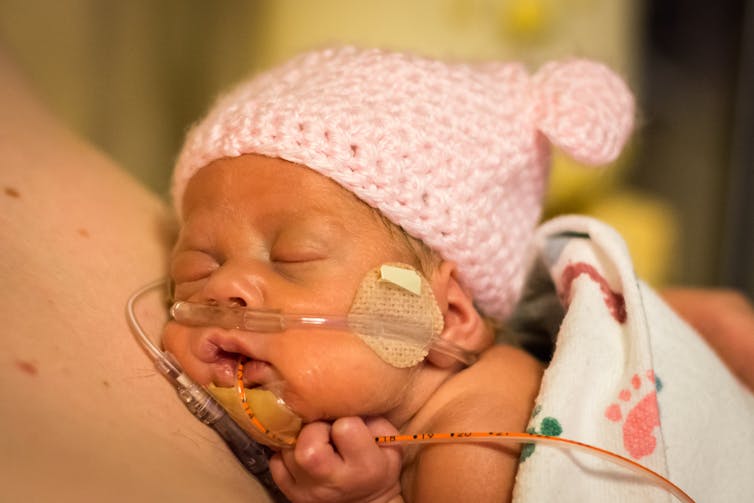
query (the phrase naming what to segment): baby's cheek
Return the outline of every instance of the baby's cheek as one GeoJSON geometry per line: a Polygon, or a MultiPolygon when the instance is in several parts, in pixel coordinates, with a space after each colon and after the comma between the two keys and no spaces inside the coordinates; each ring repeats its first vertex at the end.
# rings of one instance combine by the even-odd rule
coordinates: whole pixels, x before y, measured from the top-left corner
{"type": "Polygon", "coordinates": [[[295,353],[295,364],[283,372],[287,381],[285,401],[307,420],[318,419],[329,419],[353,415],[376,415],[384,413],[393,408],[408,384],[411,373],[406,369],[397,369],[382,361],[366,344],[350,335],[343,338],[320,339],[315,336],[303,342],[295,353]]]}
{"type": "Polygon", "coordinates": [[[193,357],[191,350],[191,340],[190,329],[172,321],[166,324],[162,337],[162,345],[164,350],[174,356],[175,358],[185,371],[190,371],[189,374],[195,373],[193,362],[197,359],[193,357]]]}
{"type": "Polygon", "coordinates": [[[217,381],[216,366],[208,365],[208,361],[216,359],[216,348],[206,348],[203,352],[197,350],[197,344],[202,341],[196,328],[184,326],[172,321],[166,325],[163,332],[162,343],[164,350],[172,355],[186,374],[197,384],[204,385],[217,381]]]}
{"type": "Polygon", "coordinates": [[[307,422],[326,418],[326,404],[330,401],[329,392],[333,383],[339,377],[331,371],[332,358],[315,340],[305,340],[298,343],[291,341],[280,341],[272,351],[273,355],[280,355],[279,359],[273,356],[272,362],[282,381],[272,385],[282,390],[280,394],[289,407],[302,417],[307,422]]]}

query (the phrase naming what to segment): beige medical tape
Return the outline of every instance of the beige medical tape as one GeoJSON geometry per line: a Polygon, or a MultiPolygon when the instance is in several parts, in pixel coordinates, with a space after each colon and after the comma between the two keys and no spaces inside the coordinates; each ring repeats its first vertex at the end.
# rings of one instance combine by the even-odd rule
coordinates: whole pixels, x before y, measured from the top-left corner
{"type": "Polygon", "coordinates": [[[418,338],[416,332],[403,338],[379,335],[379,330],[368,327],[361,330],[358,323],[350,323],[360,337],[386,362],[395,367],[404,368],[416,365],[427,356],[431,340],[442,332],[444,324],[442,314],[427,279],[410,265],[394,263],[382,265],[368,272],[360,285],[349,312],[349,320],[359,318],[351,315],[368,315],[377,319],[389,320],[392,326],[402,326],[421,327],[418,338]]]}

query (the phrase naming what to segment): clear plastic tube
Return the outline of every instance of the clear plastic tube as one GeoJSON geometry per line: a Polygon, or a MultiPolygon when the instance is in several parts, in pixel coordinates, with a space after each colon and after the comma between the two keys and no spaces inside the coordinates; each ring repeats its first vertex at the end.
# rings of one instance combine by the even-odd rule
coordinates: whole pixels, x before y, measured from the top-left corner
{"type": "Polygon", "coordinates": [[[180,324],[199,326],[214,326],[227,329],[236,329],[264,333],[274,333],[296,328],[313,329],[346,330],[367,335],[400,340],[418,341],[422,342],[429,340],[429,348],[450,356],[467,365],[471,365],[476,359],[475,355],[432,335],[432,327],[418,323],[413,324],[403,319],[392,319],[384,315],[350,314],[346,316],[330,315],[291,314],[274,311],[215,306],[184,301],[178,301],[173,304],[170,310],[171,316],[180,324]]]}

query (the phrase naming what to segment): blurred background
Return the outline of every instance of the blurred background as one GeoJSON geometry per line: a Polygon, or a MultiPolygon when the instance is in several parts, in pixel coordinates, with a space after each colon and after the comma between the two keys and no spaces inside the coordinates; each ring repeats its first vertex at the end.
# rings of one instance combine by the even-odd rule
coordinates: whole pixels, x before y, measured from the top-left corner
{"type": "Polygon", "coordinates": [[[203,0],[0,0],[0,46],[17,62],[41,98],[63,121],[103,150],[161,196],[166,196],[171,166],[187,128],[202,115],[218,92],[240,79],[306,49],[332,43],[351,43],[412,51],[431,56],[473,59],[515,59],[525,61],[534,71],[544,60],[575,55],[600,59],[624,76],[638,96],[638,131],[626,152],[609,170],[588,171],[557,155],[546,213],[580,212],[594,215],[615,226],[626,237],[639,273],[655,285],[682,284],[737,287],[754,298],[754,6],[745,0],[702,1],[698,0],[323,0],[226,0],[210,3],[203,0]]]}

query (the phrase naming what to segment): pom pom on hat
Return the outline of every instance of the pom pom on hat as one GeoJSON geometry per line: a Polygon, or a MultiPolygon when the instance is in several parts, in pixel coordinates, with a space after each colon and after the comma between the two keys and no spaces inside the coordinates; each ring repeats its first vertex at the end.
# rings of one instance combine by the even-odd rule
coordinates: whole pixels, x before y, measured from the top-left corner
{"type": "Polygon", "coordinates": [[[533,77],[534,98],[538,108],[537,128],[554,144],[575,160],[590,165],[606,164],[617,158],[633,128],[634,99],[624,83],[605,66],[586,60],[572,60],[563,62],[551,62],[542,67],[533,77]]]}
{"type": "Polygon", "coordinates": [[[216,159],[254,153],[300,163],[336,181],[446,259],[457,263],[459,278],[483,313],[498,319],[506,318],[518,299],[524,278],[525,253],[540,214],[547,181],[551,143],[583,163],[604,164],[616,158],[633,128],[633,97],[621,79],[604,66],[584,59],[549,63],[532,76],[518,63],[461,64],[443,62],[401,53],[345,47],[311,52],[245,82],[220,99],[205,118],[192,128],[181,152],[173,176],[172,199],[180,215],[184,188],[195,172],[216,159]]]}

